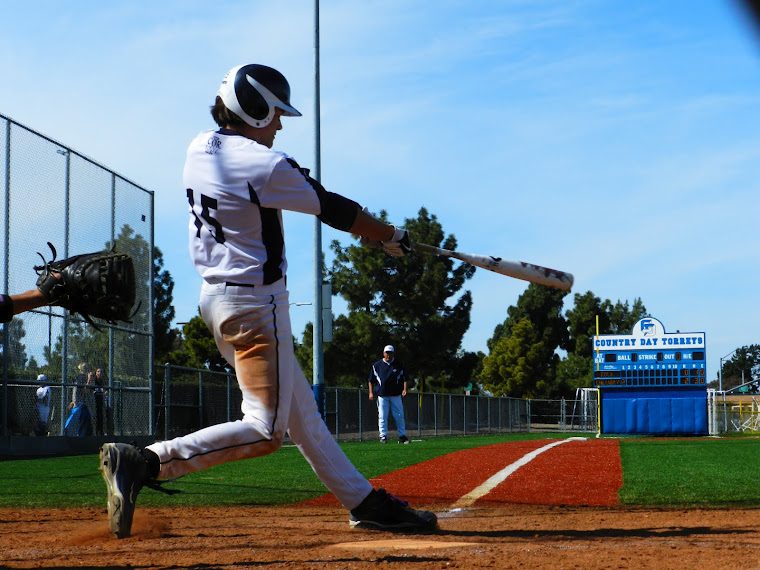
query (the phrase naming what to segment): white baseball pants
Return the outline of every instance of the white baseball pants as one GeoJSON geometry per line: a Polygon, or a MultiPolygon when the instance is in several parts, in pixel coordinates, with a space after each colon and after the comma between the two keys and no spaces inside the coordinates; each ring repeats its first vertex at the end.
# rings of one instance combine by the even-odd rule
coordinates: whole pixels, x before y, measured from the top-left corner
{"type": "Polygon", "coordinates": [[[392,396],[382,397],[378,396],[378,413],[379,433],[381,438],[386,438],[388,431],[388,422],[389,412],[394,417],[399,438],[405,435],[405,423],[402,396],[392,396]]]}
{"type": "Polygon", "coordinates": [[[348,510],[354,509],[371,491],[373,486],[357,470],[336,443],[318,411],[313,393],[295,358],[289,314],[289,295],[282,280],[274,284],[257,288],[203,283],[200,301],[201,315],[213,334],[220,352],[235,369],[242,396],[243,419],[205,428],[191,434],[148,446],[161,460],[160,479],[170,479],[226,462],[266,455],[279,449],[287,432],[323,483],[348,510]]]}

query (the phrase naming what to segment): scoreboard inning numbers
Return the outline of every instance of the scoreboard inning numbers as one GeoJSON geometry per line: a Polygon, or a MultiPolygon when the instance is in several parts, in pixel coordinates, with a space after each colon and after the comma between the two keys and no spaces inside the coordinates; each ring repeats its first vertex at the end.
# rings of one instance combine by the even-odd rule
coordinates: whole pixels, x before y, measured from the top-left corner
{"type": "Polygon", "coordinates": [[[594,355],[593,378],[595,387],[633,387],[637,386],[658,387],[706,385],[705,333],[666,333],[662,323],[655,318],[645,317],[635,324],[631,335],[599,335],[592,338],[594,355]]]}

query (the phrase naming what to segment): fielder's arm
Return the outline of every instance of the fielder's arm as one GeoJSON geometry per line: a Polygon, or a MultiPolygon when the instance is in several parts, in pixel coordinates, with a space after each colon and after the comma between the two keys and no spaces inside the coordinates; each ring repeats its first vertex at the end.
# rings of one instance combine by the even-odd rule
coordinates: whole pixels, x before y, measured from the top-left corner
{"type": "Polygon", "coordinates": [[[12,295],[2,295],[2,301],[0,301],[0,322],[9,322],[13,316],[21,313],[47,305],[45,298],[38,289],[33,289],[20,294],[12,295]]]}

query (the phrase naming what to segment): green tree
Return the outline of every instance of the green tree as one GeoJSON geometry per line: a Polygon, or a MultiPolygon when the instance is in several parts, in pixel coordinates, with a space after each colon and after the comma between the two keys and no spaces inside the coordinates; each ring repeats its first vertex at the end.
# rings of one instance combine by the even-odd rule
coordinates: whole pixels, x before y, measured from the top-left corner
{"type": "MultiPolygon", "coordinates": [[[[566,320],[562,313],[563,301],[568,292],[531,283],[525,291],[518,299],[516,306],[510,306],[507,310],[507,317],[504,322],[496,326],[492,337],[487,344],[491,353],[502,339],[511,337],[514,333],[513,329],[524,320],[530,321],[535,338],[529,340],[524,334],[518,342],[529,342],[532,351],[540,348],[540,365],[532,362],[530,368],[537,377],[528,385],[532,386],[532,395],[538,397],[554,397],[558,395],[561,387],[556,384],[556,373],[560,358],[557,351],[567,349],[569,340],[566,320]]],[[[522,396],[526,394],[513,393],[511,395],[522,396]]],[[[523,382],[516,382],[515,386],[523,385],[523,382]]],[[[523,351],[528,351],[528,347],[523,347],[523,351]]],[[[530,352],[532,358],[535,352],[530,352]]]]}
{"type": "Polygon", "coordinates": [[[232,369],[220,353],[213,337],[198,311],[198,314],[183,325],[179,349],[174,350],[167,353],[165,362],[176,365],[222,372],[231,371],[232,369]]]}
{"type": "Polygon", "coordinates": [[[727,361],[723,361],[722,368],[722,384],[723,390],[727,390],[752,380],[753,368],[757,367],[760,363],[760,345],[753,344],[740,347],[736,349],[731,359],[727,361]]]}
{"type": "MultiPolygon", "coordinates": [[[[348,305],[348,314],[337,318],[333,327],[333,341],[325,348],[325,374],[327,381],[334,384],[355,386],[364,384],[371,363],[379,357],[384,344],[395,344],[398,358],[405,362],[410,378],[447,378],[452,387],[464,385],[471,381],[462,361],[461,341],[470,324],[471,296],[469,291],[459,294],[465,282],[473,276],[475,268],[440,256],[433,256],[413,251],[402,258],[388,256],[380,250],[355,244],[344,247],[336,240],[330,245],[335,255],[330,274],[334,292],[344,298],[348,305]]],[[[421,207],[416,218],[406,220],[404,226],[415,240],[454,250],[457,242],[453,235],[446,236],[436,217],[421,207]]],[[[311,359],[311,344],[306,329],[303,344],[299,348],[299,362],[311,359]]],[[[379,217],[385,221],[388,215],[383,210],[379,217]]]]}
{"type": "Polygon", "coordinates": [[[174,282],[168,270],[164,269],[164,261],[162,251],[157,247],[153,247],[153,254],[154,332],[155,362],[165,362],[166,355],[177,347],[178,335],[177,329],[172,329],[171,324],[175,316],[175,310],[173,306],[173,296],[174,282]]]}
{"type": "MultiPolygon", "coordinates": [[[[22,340],[26,335],[23,319],[15,317],[5,325],[8,334],[7,357],[7,367],[16,375],[20,375],[25,368],[27,359],[26,347],[22,340]]],[[[0,356],[0,364],[5,365],[6,353],[3,352],[0,356]]],[[[2,343],[0,343],[0,349],[2,349],[2,343]]]]}
{"type": "Polygon", "coordinates": [[[557,348],[566,349],[568,341],[567,324],[562,312],[564,298],[569,292],[532,283],[518,299],[516,306],[510,306],[507,310],[507,317],[503,323],[496,326],[492,337],[487,343],[490,351],[501,338],[512,334],[512,329],[517,323],[526,318],[530,320],[541,340],[545,345],[545,351],[553,353],[557,348]]]}
{"type": "Polygon", "coordinates": [[[608,307],[609,319],[609,332],[603,332],[600,328],[600,334],[631,334],[634,326],[640,319],[647,315],[647,311],[640,298],[636,298],[630,307],[628,301],[622,302],[618,300],[615,305],[611,305],[610,300],[606,301],[608,307]]]}
{"type": "MultiPolygon", "coordinates": [[[[359,387],[365,385],[370,364],[380,357],[368,353],[367,347],[381,347],[388,343],[387,328],[381,325],[369,312],[357,311],[346,315],[338,315],[333,324],[333,341],[325,346],[324,360],[326,381],[329,385],[352,387],[359,387]]],[[[307,378],[313,378],[313,324],[308,322],[303,335],[303,343],[297,347],[296,356],[307,378]]]]}
{"type": "Polygon", "coordinates": [[[570,352],[558,362],[556,379],[558,388],[562,395],[569,397],[573,395],[578,388],[593,387],[593,357],[586,357],[570,352]]]}
{"type": "Polygon", "coordinates": [[[592,340],[597,333],[597,319],[598,321],[598,334],[630,334],[636,322],[646,315],[646,309],[640,298],[636,298],[632,305],[618,300],[614,305],[609,299],[603,301],[589,290],[583,294],[574,294],[574,307],[566,312],[568,331],[567,355],[557,366],[557,382],[566,395],[571,395],[578,388],[593,386],[593,345],[592,340]]]}
{"type": "Polygon", "coordinates": [[[603,301],[589,290],[583,295],[576,293],[574,297],[574,307],[566,312],[569,339],[568,346],[568,352],[579,357],[591,359],[593,355],[592,339],[597,333],[596,327],[598,318],[600,334],[611,334],[610,313],[611,306],[609,301],[603,301]]]}
{"type": "Polygon", "coordinates": [[[504,396],[532,398],[547,391],[548,387],[544,374],[546,366],[545,347],[538,331],[527,316],[510,327],[511,334],[502,337],[495,343],[489,355],[484,358],[482,370],[478,378],[484,389],[495,396],[504,396]]]}

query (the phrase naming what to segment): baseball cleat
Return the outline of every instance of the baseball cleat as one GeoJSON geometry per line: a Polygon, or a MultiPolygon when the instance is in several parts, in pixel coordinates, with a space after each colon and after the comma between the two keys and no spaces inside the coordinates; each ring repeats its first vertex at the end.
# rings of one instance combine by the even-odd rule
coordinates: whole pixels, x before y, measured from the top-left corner
{"type": "Polygon", "coordinates": [[[148,478],[148,465],[146,460],[136,447],[121,443],[107,443],[102,446],[100,452],[100,468],[107,487],[107,500],[109,527],[110,532],[117,538],[125,538],[130,536],[135,504],[138,493],[145,484],[148,478]]]}
{"type": "Polygon", "coordinates": [[[402,435],[404,436],[400,436],[398,442],[400,444],[409,444],[410,442],[410,440],[406,437],[408,436],[402,435]]]}
{"type": "Polygon", "coordinates": [[[380,443],[385,444],[387,441],[386,437],[381,437],[380,439],[380,443]]]}
{"type": "Polygon", "coordinates": [[[383,530],[434,530],[437,525],[437,516],[432,512],[410,508],[408,503],[387,492],[382,488],[371,492],[358,507],[350,511],[350,527],[373,528],[383,530]]]}

